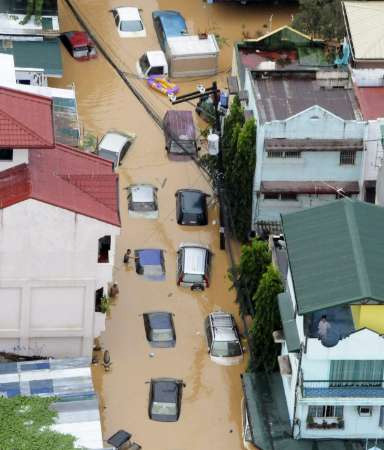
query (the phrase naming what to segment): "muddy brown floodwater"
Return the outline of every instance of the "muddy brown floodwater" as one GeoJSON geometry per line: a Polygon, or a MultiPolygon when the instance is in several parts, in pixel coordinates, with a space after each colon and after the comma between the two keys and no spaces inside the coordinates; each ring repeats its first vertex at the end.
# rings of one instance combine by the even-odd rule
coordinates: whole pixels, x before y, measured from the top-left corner
{"type": "MultiPolygon", "coordinates": [[[[210,226],[191,228],[178,226],[175,219],[175,190],[182,188],[199,188],[211,194],[210,186],[193,162],[171,162],[166,157],[162,132],[100,53],[98,59],[82,63],[76,62],[63,50],[64,77],[50,84],[60,87],[75,83],[80,119],[85,128],[99,137],[111,128],[138,134],[120,169],[120,206],[122,225],[121,234],[117,242],[115,278],[120,288],[120,293],[112,308],[106,331],[101,338],[101,344],[111,352],[112,372],[104,373],[98,365],[93,370],[95,384],[101,400],[103,434],[106,439],[121,427],[133,433],[134,439],[147,450],[236,450],[242,448],[240,403],[242,396],[240,375],[245,369],[245,364],[233,367],[222,367],[211,362],[206,349],[203,321],[208,313],[216,309],[223,309],[233,313],[240,325],[233,293],[227,275],[228,262],[225,252],[219,250],[217,218],[217,209],[214,201],[210,208],[210,226]],[[175,286],[176,252],[180,243],[185,241],[209,244],[214,253],[211,287],[200,294],[175,286]],[[183,395],[180,420],[175,423],[162,423],[149,420],[147,413],[149,385],[144,383],[153,377],[171,377],[182,378],[186,384],[183,395]],[[133,268],[126,269],[121,262],[126,248],[160,248],[165,250],[166,280],[162,282],[150,282],[137,275],[133,268]],[[175,314],[177,345],[172,349],[151,349],[145,339],[142,312],[164,309],[175,314]],[[157,185],[160,214],[159,220],[128,219],[125,187],[134,182],[145,182],[157,185]]],[[[231,46],[234,41],[241,39],[243,30],[253,34],[265,27],[272,15],[272,29],[289,22],[291,10],[279,6],[274,7],[229,5],[207,5],[200,0],[164,0],[160,1],[142,0],[123,2],[142,8],[148,37],[140,39],[122,39],[118,37],[109,9],[121,5],[121,0],[72,0],[96,35],[125,72],[134,74],[137,57],[146,50],[159,48],[152,25],[151,12],[156,9],[176,9],[182,12],[191,31],[212,31],[227,39],[229,45],[222,48],[219,80],[225,80],[231,64],[231,46]]],[[[170,106],[167,99],[148,89],[143,82],[132,77],[132,82],[144,94],[158,114],[162,115],[170,106]]],[[[60,21],[62,31],[80,28],[67,5],[60,0],[60,21]]],[[[182,90],[195,89],[196,80],[181,83],[182,90]]]]}

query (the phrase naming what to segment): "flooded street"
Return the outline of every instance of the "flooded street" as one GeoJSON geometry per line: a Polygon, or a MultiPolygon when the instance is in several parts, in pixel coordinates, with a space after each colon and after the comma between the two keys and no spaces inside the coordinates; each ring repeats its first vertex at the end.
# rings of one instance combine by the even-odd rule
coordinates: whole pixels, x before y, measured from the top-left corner
{"type": "MultiPolygon", "coordinates": [[[[103,432],[105,439],[118,430],[125,429],[132,433],[135,440],[148,450],[236,450],[242,448],[240,403],[242,395],[240,377],[246,365],[230,367],[220,366],[211,362],[207,350],[203,322],[209,312],[220,308],[232,312],[240,325],[233,291],[229,291],[230,283],[227,276],[228,256],[219,247],[216,204],[212,202],[210,209],[210,225],[203,227],[180,227],[175,220],[175,191],[181,188],[198,188],[211,194],[210,185],[193,162],[171,162],[165,154],[163,133],[101,54],[98,59],[83,63],[76,62],[63,50],[64,77],[50,84],[61,88],[75,82],[80,120],[86,129],[99,137],[110,129],[136,133],[137,137],[119,170],[120,180],[120,209],[122,225],[121,234],[117,242],[115,281],[119,284],[120,293],[113,306],[101,344],[111,353],[112,371],[106,374],[98,365],[94,369],[94,380],[101,399],[102,408],[103,432]],[[176,252],[180,242],[194,242],[210,245],[214,253],[211,287],[198,294],[176,286],[176,252]],[[183,394],[180,420],[174,423],[152,422],[148,417],[148,381],[153,377],[180,377],[186,384],[183,394]],[[127,269],[122,262],[126,248],[157,248],[165,250],[166,281],[151,282],[136,274],[133,266],[127,269]],[[142,312],[162,310],[174,313],[177,341],[176,348],[150,349],[145,337],[142,312]],[[134,219],[127,216],[126,188],[130,183],[149,183],[158,186],[159,220],[134,219]]],[[[95,32],[98,40],[104,43],[124,71],[132,76],[132,82],[149,100],[154,110],[161,116],[171,107],[168,99],[147,88],[145,81],[134,79],[136,59],[146,50],[159,48],[152,24],[151,12],[156,9],[177,9],[183,14],[191,32],[212,31],[228,39],[229,47],[224,45],[220,59],[220,80],[225,80],[231,64],[232,42],[241,38],[241,31],[247,29],[251,34],[264,28],[273,13],[272,27],[276,28],[290,21],[291,10],[277,6],[268,9],[261,6],[219,5],[207,5],[200,0],[185,2],[178,0],[137,0],[134,5],[142,8],[147,37],[139,39],[120,39],[116,31],[110,9],[121,4],[121,0],[78,0],[75,4],[95,32]]],[[[80,28],[66,4],[60,0],[61,31],[80,28]]],[[[196,80],[180,83],[183,92],[195,89],[196,80]]]]}

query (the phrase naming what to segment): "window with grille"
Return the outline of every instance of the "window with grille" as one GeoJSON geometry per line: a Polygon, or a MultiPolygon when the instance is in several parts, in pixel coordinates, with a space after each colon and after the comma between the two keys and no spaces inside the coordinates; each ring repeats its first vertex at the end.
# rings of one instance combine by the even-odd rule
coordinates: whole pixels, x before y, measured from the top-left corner
{"type": "Polygon", "coordinates": [[[281,193],[280,196],[281,200],[288,201],[296,201],[297,199],[297,194],[295,193],[281,193]]]}
{"type": "Polygon", "coordinates": [[[309,406],[308,409],[308,416],[310,417],[325,418],[342,418],[343,416],[343,406],[323,405],[320,405],[316,406],[309,406]]]}
{"type": "Polygon", "coordinates": [[[352,151],[341,151],[340,154],[340,165],[354,165],[355,163],[355,158],[356,152],[352,151]]]}
{"type": "Polygon", "coordinates": [[[301,151],[284,151],[286,152],[280,151],[268,151],[267,154],[268,158],[286,158],[291,159],[300,158],[301,156],[301,151]]]}
{"type": "Polygon", "coordinates": [[[269,200],[274,199],[272,200],[279,199],[279,193],[264,193],[264,198],[265,200],[269,200]]]}

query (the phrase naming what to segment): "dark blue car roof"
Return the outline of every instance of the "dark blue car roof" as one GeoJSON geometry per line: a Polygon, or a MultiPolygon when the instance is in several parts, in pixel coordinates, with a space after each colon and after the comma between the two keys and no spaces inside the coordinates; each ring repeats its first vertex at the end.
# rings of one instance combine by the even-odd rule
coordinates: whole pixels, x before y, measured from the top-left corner
{"type": "Polygon", "coordinates": [[[162,27],[167,38],[170,37],[176,37],[184,34],[187,32],[187,28],[186,23],[183,17],[179,12],[175,11],[167,10],[162,11],[154,11],[152,14],[153,18],[159,17],[162,27]]]}
{"type": "Polygon", "coordinates": [[[157,313],[148,313],[148,317],[150,325],[152,329],[172,329],[172,324],[170,314],[165,312],[159,312],[157,313]]]}
{"type": "Polygon", "coordinates": [[[158,402],[173,403],[177,403],[178,394],[179,386],[177,382],[171,381],[153,381],[153,401],[158,402]]]}

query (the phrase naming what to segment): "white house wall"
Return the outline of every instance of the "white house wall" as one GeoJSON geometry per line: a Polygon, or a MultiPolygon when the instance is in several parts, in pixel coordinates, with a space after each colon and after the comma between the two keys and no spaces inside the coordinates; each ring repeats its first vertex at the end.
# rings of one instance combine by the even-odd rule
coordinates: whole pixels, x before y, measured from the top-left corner
{"type": "Polygon", "coordinates": [[[90,356],[94,334],[94,311],[95,291],[101,287],[107,288],[108,280],[105,274],[112,274],[114,254],[115,236],[120,232],[118,227],[50,205],[34,200],[28,200],[0,210],[0,298],[2,313],[0,320],[0,348],[11,350],[16,345],[27,351],[36,351],[45,356],[90,356]],[[110,264],[97,263],[98,239],[106,235],[111,235],[110,264]]]}

